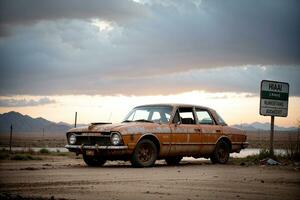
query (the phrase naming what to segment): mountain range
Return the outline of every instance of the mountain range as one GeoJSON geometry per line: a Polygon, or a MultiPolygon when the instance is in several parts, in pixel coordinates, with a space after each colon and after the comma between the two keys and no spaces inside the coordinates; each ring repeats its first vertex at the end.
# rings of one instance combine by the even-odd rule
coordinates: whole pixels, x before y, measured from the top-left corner
{"type": "Polygon", "coordinates": [[[17,112],[11,111],[11,112],[0,114],[0,132],[9,132],[11,124],[13,125],[13,131],[16,132],[42,132],[44,128],[45,133],[46,132],[65,132],[72,127],[72,125],[62,122],[56,123],[45,119],[40,117],[37,118],[33,118],[27,115],[21,115],[23,114],[17,112]]]}
{"type": "MultiPolygon", "coordinates": [[[[232,125],[232,127],[233,127],[248,131],[269,131],[270,129],[270,123],[266,123],[255,122],[251,123],[245,123],[232,125]]],[[[295,127],[283,127],[275,125],[274,126],[274,130],[279,131],[295,131],[299,128],[295,127]]]]}
{"type": "MultiPolygon", "coordinates": [[[[11,111],[11,112],[0,114],[0,132],[9,132],[11,123],[13,127],[14,132],[40,132],[44,131],[49,133],[54,132],[58,133],[59,132],[64,133],[69,129],[73,127],[73,125],[63,122],[56,123],[45,119],[40,117],[36,118],[33,118],[27,115],[22,114],[17,112],[11,111]]],[[[231,126],[248,131],[265,131],[270,130],[270,123],[265,123],[256,122],[252,123],[244,123],[231,126]]],[[[287,127],[289,128],[277,126],[275,124],[274,128],[278,131],[296,131],[298,127],[287,127]]],[[[82,124],[77,126],[82,126],[82,124]]]]}

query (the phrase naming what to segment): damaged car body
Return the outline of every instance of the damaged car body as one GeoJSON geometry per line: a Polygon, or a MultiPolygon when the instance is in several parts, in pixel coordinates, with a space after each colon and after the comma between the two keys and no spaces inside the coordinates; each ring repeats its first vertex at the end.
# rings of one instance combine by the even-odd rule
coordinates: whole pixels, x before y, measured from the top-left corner
{"type": "Polygon", "coordinates": [[[238,129],[229,127],[215,110],[205,107],[193,105],[175,104],[155,104],[153,105],[145,105],[136,107],[127,115],[122,123],[113,124],[109,123],[92,123],[88,127],[76,128],[69,130],[66,134],[68,143],[65,147],[70,151],[83,155],[83,159],[88,166],[101,166],[108,160],[129,160],[136,167],[152,167],[157,159],[165,159],[166,163],[170,165],[174,165],[179,163],[183,157],[190,156],[197,158],[201,157],[210,158],[213,163],[226,164],[230,153],[237,152],[248,146],[245,133],[238,129]]]}

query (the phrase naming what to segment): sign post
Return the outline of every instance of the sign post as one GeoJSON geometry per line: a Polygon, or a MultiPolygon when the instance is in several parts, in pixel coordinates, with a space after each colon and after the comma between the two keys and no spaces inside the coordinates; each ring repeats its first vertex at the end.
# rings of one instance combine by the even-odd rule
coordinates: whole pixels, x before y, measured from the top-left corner
{"type": "Polygon", "coordinates": [[[11,123],[10,130],[10,135],[9,148],[9,152],[11,155],[12,149],[12,136],[13,130],[13,126],[11,123]]]}
{"type": "Polygon", "coordinates": [[[77,112],[75,112],[75,121],[74,126],[76,129],[77,123],[77,112]]]}
{"type": "Polygon", "coordinates": [[[260,95],[260,115],[269,116],[271,116],[271,125],[270,130],[271,128],[270,137],[270,154],[273,155],[274,153],[273,147],[274,133],[274,126],[275,116],[280,117],[287,117],[288,113],[288,109],[289,89],[289,85],[288,83],[273,81],[266,80],[262,80],[261,82],[260,95]]]}

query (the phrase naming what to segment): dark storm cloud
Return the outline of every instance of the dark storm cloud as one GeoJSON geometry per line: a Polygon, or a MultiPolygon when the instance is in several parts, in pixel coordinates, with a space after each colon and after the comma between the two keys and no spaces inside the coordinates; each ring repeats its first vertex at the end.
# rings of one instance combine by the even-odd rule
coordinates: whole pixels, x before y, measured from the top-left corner
{"type": "Polygon", "coordinates": [[[300,55],[300,14],[299,9],[300,1],[289,0],[285,1],[261,0],[248,1],[238,0],[218,1],[214,0],[197,3],[197,1],[153,1],[143,4],[126,1],[91,1],[91,5],[83,1],[21,1],[13,1],[0,1],[5,12],[0,14],[1,24],[10,27],[3,31],[7,36],[0,38],[0,65],[1,69],[0,80],[0,95],[17,94],[51,95],[56,94],[103,94],[107,95],[118,94],[134,95],[155,94],[164,94],[198,90],[218,91],[257,92],[257,83],[266,77],[288,81],[294,84],[293,95],[300,95],[299,81],[300,55]],[[109,21],[113,29],[109,31],[101,31],[90,22],[93,17],[109,21]],[[262,66],[275,66],[267,67],[268,75],[258,67],[250,67],[248,71],[239,66],[245,65],[262,66]]]}
{"type": "Polygon", "coordinates": [[[51,104],[56,103],[55,100],[50,99],[46,97],[45,97],[38,100],[34,100],[16,99],[11,98],[9,99],[0,99],[0,107],[22,107],[37,106],[51,104]]]}
{"type": "Polygon", "coordinates": [[[13,0],[0,0],[0,24],[11,25],[33,23],[42,20],[55,20],[63,18],[68,19],[79,19],[100,18],[104,18],[109,20],[113,20],[120,21],[132,18],[138,15],[143,13],[143,8],[138,4],[128,0],[90,0],[88,1],[78,0],[13,0]]]}

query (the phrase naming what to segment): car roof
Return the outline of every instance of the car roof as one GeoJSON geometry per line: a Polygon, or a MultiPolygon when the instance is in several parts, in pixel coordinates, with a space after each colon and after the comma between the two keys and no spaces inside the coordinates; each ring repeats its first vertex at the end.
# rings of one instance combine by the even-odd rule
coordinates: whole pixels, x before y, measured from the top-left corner
{"type": "Polygon", "coordinates": [[[211,111],[215,111],[215,110],[208,107],[198,105],[188,104],[184,104],[168,103],[163,103],[161,104],[149,104],[137,106],[136,108],[140,107],[151,106],[164,106],[179,107],[194,107],[202,109],[211,110],[211,111]]]}

